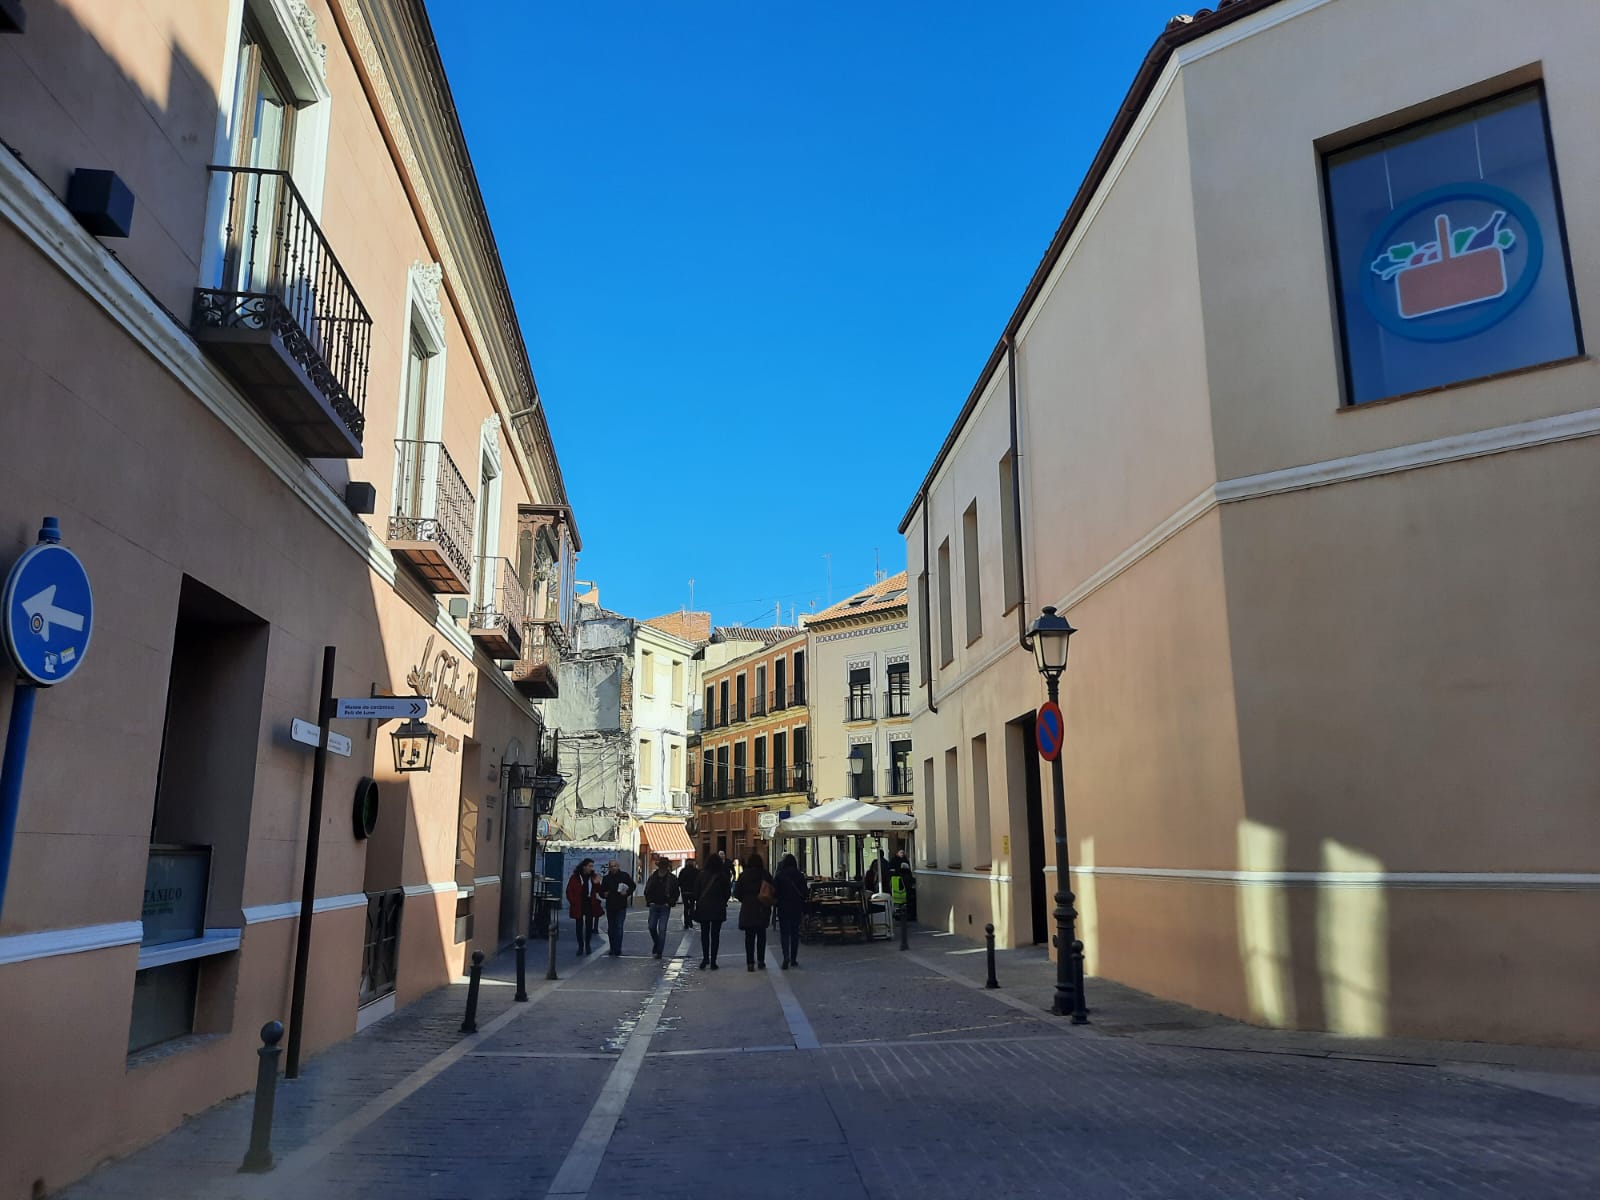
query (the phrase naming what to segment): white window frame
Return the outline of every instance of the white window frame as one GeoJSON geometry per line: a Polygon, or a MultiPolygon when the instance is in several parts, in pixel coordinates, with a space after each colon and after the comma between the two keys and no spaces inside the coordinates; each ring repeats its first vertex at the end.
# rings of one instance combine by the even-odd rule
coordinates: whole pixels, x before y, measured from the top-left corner
{"type": "MultiPolygon", "coordinates": [[[[442,442],[446,360],[446,346],[442,305],[439,294],[442,277],[442,265],[417,261],[409,267],[400,328],[407,332],[401,344],[402,361],[395,410],[395,441],[399,438],[406,411],[411,340],[414,336],[427,352],[429,361],[425,395],[423,441],[442,442]]],[[[418,515],[428,517],[434,515],[437,498],[437,472],[423,480],[422,512],[418,515]]],[[[396,469],[391,488],[391,512],[398,512],[402,479],[396,469]]]]}
{"type": "Polygon", "coordinates": [[[503,468],[499,439],[500,417],[493,413],[481,424],[477,471],[477,481],[483,494],[477,497],[478,510],[474,514],[473,594],[479,607],[492,607],[494,580],[489,566],[499,557],[500,520],[503,468]],[[482,545],[477,545],[479,527],[483,529],[482,545]],[[485,510],[489,515],[485,525],[483,516],[485,510]]]}

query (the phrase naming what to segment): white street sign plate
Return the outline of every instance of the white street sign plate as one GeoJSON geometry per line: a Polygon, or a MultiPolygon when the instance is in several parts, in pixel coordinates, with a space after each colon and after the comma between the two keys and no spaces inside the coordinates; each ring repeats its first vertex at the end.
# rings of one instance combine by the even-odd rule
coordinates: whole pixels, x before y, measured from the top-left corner
{"type": "MultiPolygon", "coordinates": [[[[291,721],[291,736],[294,741],[314,747],[318,746],[320,730],[319,725],[296,718],[291,721]]],[[[352,743],[350,737],[329,730],[328,747],[329,751],[344,757],[351,757],[352,743]]]]}
{"type": "Polygon", "coordinates": [[[770,838],[777,830],[781,819],[777,812],[764,812],[758,815],[758,829],[766,836],[770,838]]]}
{"type": "Polygon", "coordinates": [[[407,697],[346,698],[336,699],[335,718],[344,719],[386,720],[397,719],[419,719],[427,715],[429,704],[427,697],[407,697]]]}

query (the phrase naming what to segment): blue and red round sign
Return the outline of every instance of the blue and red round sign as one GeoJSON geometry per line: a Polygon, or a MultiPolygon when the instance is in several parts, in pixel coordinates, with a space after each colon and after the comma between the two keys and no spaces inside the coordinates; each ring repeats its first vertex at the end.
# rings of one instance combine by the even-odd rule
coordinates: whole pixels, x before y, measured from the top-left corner
{"type": "Polygon", "coordinates": [[[1038,710],[1036,720],[1036,737],[1039,753],[1045,761],[1056,761],[1062,747],[1064,723],[1060,708],[1055,702],[1046,701],[1038,710]]]}

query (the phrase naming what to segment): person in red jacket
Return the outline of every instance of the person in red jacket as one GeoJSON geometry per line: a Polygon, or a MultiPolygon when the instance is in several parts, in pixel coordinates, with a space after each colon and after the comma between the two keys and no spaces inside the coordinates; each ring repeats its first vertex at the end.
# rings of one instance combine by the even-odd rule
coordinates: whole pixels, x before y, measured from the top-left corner
{"type": "Polygon", "coordinates": [[[599,881],[596,877],[593,858],[586,858],[578,863],[568,881],[565,894],[569,905],[569,913],[575,924],[577,939],[577,952],[579,956],[590,954],[594,930],[602,909],[599,893],[599,881]]]}

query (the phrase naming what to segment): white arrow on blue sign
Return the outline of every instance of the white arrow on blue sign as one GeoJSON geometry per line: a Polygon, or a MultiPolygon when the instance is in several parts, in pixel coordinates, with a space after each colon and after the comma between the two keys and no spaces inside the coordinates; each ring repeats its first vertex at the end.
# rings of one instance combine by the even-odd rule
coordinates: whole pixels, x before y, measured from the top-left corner
{"type": "Polygon", "coordinates": [[[389,720],[398,718],[405,719],[419,719],[427,715],[429,704],[427,697],[377,697],[373,698],[341,698],[336,700],[335,718],[343,719],[389,720]]]}
{"type": "Polygon", "coordinates": [[[93,600],[88,576],[76,554],[57,543],[43,543],[30,548],[17,560],[7,577],[0,603],[4,610],[2,633],[6,649],[22,674],[37,685],[48,686],[65,681],[80,667],[92,636],[93,600]]]}

